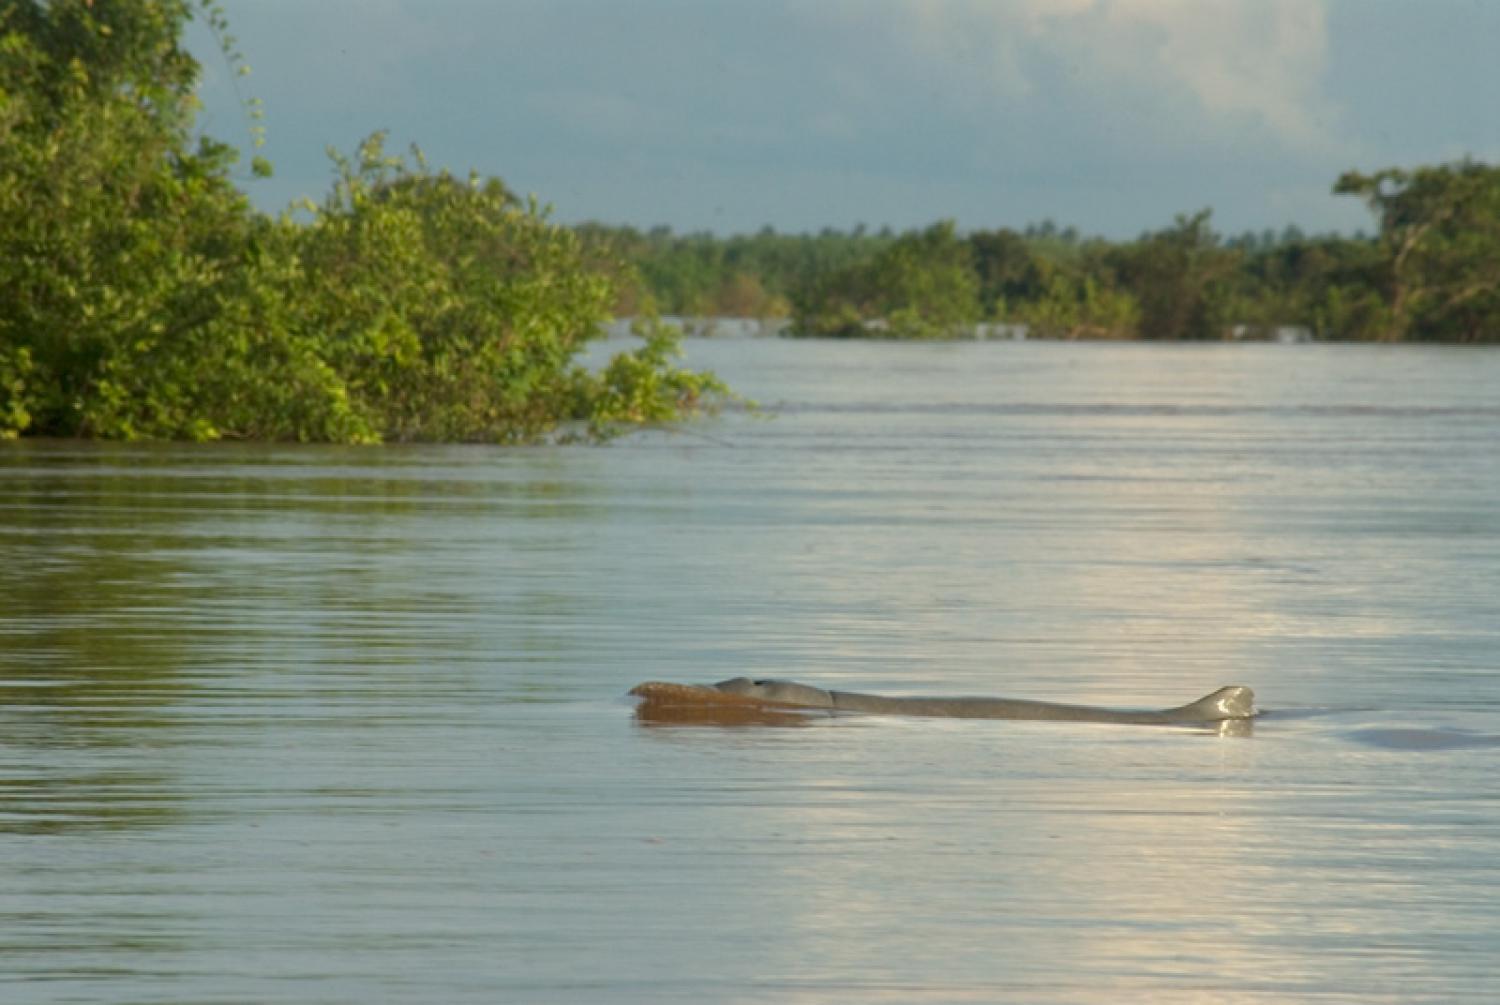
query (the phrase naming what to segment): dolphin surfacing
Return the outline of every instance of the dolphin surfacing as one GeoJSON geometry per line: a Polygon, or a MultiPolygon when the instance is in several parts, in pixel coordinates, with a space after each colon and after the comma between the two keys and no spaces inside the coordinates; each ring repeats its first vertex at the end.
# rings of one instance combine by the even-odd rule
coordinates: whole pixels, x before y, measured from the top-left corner
{"type": "Polygon", "coordinates": [[[917,716],[1171,725],[1201,725],[1253,718],[1256,714],[1253,691],[1246,686],[1227,685],[1191,703],[1162,710],[1127,710],[1019,699],[983,697],[896,697],[826,690],[788,680],[736,677],[707,687],[647,682],[629,692],[648,703],[753,708],[917,716]]]}

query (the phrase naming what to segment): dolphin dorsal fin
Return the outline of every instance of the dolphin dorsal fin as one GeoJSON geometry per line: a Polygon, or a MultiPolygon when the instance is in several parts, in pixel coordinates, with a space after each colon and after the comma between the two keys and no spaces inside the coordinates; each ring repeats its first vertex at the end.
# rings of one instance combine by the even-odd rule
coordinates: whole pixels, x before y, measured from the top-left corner
{"type": "Polygon", "coordinates": [[[1247,686],[1229,685],[1221,688],[1191,703],[1169,710],[1169,714],[1176,718],[1198,721],[1249,718],[1256,715],[1253,690],[1247,686]]]}

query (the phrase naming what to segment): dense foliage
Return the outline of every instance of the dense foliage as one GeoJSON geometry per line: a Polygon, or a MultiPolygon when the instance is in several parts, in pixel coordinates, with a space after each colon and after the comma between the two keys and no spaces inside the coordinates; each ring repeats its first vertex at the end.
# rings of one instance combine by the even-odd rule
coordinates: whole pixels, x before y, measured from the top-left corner
{"type": "Polygon", "coordinates": [[[585,241],[592,261],[618,278],[616,312],[625,317],[644,309],[659,309],[670,314],[699,316],[780,317],[790,312],[792,295],[800,290],[807,277],[819,276],[866,260],[895,239],[889,231],[867,235],[861,227],[848,234],[827,229],[816,235],[787,235],[765,228],[755,235],[738,235],[720,238],[710,234],[675,235],[668,227],[657,227],[643,233],[633,228],[586,224],[575,228],[585,241]]]}
{"type": "Polygon", "coordinates": [[[956,336],[979,315],[979,287],[970,248],[957,238],[953,224],[945,221],[919,232],[902,235],[870,258],[816,276],[793,296],[798,331],[803,334],[842,336],[872,334],[901,338],[939,338],[956,336]]]}
{"type": "Polygon", "coordinates": [[[796,334],[935,338],[966,334],[976,322],[1017,322],[1042,337],[1205,339],[1267,335],[1291,325],[1328,339],[1500,342],[1500,169],[1473,162],[1342,176],[1334,191],[1364,200],[1379,223],[1375,237],[1307,236],[1297,231],[1224,239],[1203,210],[1130,242],[1089,239],[1051,225],[960,233],[950,221],[907,233],[853,231],[720,237],[591,225],[564,229],[494,179],[460,178],[386,152],[377,134],[350,157],[334,156],[335,183],[322,205],[274,219],[254,210],[231,176],[235,150],[194,134],[198,66],[180,45],[187,20],[204,16],[237,58],[214,0],[0,0],[0,437],[22,435],[359,442],[430,440],[524,442],[574,428],[602,435],[619,424],[672,421],[724,392],[714,377],[675,368],[676,337],[661,325],[642,325],[643,345],[591,371],[577,361],[611,316],[668,314],[788,317],[796,334]]]}
{"type": "Polygon", "coordinates": [[[638,268],[642,286],[620,306],[645,301],[675,315],[724,314],[790,318],[794,334],[937,337],[984,322],[1024,323],[1037,337],[1207,339],[1268,336],[1294,325],[1321,339],[1500,342],[1500,169],[1464,161],[1451,165],[1343,176],[1334,191],[1365,199],[1380,225],[1376,237],[1307,236],[1295,228],[1227,239],[1212,229],[1209,211],[1178,217],[1171,226],[1127,242],[1085,238],[1047,223],[1019,230],[979,230],[960,236],[949,222],[904,234],[824,231],[816,235],[785,235],[766,229],[755,235],[718,239],[708,235],[675,236],[663,228],[643,235],[627,228],[580,227],[586,243],[638,268]]]}
{"type": "Polygon", "coordinates": [[[179,44],[183,25],[196,14],[224,29],[216,7],[179,0],[0,0],[0,434],[212,439],[223,437],[348,442],[395,440],[530,440],[576,421],[600,435],[617,424],[670,420],[723,389],[714,378],[673,368],[674,335],[648,325],[643,346],[592,372],[575,362],[583,345],[601,334],[615,297],[609,278],[589,268],[580,238],[492,180],[462,179],[386,153],[376,135],[352,159],[337,158],[333,192],[302,221],[256,214],[229,177],[234,152],[222,143],[192,139],[197,65],[179,44]]]}
{"type": "Polygon", "coordinates": [[[1353,171],[1340,178],[1335,191],[1364,199],[1380,221],[1380,250],[1373,267],[1381,295],[1384,338],[1480,342],[1500,341],[1500,199],[1500,168],[1467,161],[1452,165],[1411,170],[1387,169],[1368,176],[1353,171]]]}

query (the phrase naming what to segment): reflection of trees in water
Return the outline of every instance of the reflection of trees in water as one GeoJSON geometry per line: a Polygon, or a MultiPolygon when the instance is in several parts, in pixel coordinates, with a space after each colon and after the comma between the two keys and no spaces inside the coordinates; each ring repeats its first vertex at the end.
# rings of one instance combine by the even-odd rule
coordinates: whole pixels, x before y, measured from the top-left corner
{"type": "Polygon", "coordinates": [[[172,777],[164,773],[144,773],[127,770],[74,771],[54,770],[30,778],[0,777],[0,833],[23,834],[48,834],[90,830],[113,830],[173,823],[184,816],[172,777]]]}
{"type": "Polygon", "coordinates": [[[491,682],[475,669],[523,656],[546,672],[515,686],[542,699],[555,695],[568,639],[553,636],[577,601],[546,569],[577,521],[597,521],[604,503],[577,472],[551,455],[498,466],[493,452],[294,450],[263,445],[194,447],[22,442],[0,447],[0,831],[147,825],[185,815],[190,788],[177,749],[259,742],[272,718],[288,714],[324,722],[395,722],[432,703],[468,703],[491,682]],[[475,583],[471,550],[478,545],[497,558],[491,577],[475,583]],[[433,662],[436,640],[445,657],[433,662]]]}
{"type": "Polygon", "coordinates": [[[180,570],[172,559],[162,514],[133,508],[110,480],[82,482],[24,469],[6,471],[0,498],[6,516],[0,526],[0,594],[7,601],[0,613],[0,714],[6,763],[0,769],[0,831],[35,833],[164,823],[181,812],[171,779],[158,771],[142,771],[125,748],[159,744],[173,721],[161,712],[189,687],[181,673],[183,637],[172,621],[171,583],[180,570]]]}

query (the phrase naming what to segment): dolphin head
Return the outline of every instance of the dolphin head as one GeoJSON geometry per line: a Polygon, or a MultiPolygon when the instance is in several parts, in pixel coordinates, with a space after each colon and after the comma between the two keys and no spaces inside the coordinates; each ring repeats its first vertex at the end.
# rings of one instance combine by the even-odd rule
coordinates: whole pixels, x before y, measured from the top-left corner
{"type": "Polygon", "coordinates": [[[827,708],[833,706],[833,699],[828,691],[790,681],[777,679],[750,679],[743,676],[716,683],[713,687],[722,692],[756,698],[761,700],[799,706],[827,708]]]}

